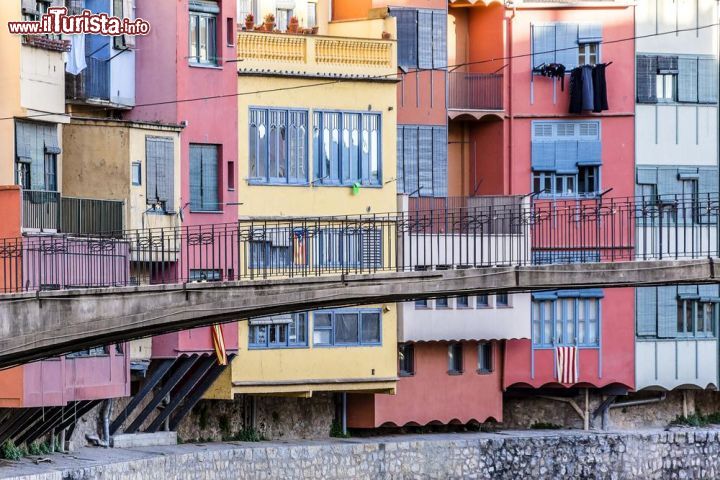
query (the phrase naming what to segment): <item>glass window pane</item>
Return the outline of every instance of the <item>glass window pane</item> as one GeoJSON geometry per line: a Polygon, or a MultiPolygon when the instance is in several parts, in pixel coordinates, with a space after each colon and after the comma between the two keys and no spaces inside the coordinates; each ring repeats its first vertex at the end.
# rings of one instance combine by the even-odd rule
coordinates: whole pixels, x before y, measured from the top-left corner
{"type": "Polygon", "coordinates": [[[561,301],[555,301],[555,344],[561,344],[564,342],[563,333],[564,332],[563,325],[563,314],[562,310],[563,302],[561,301]]]}
{"type": "Polygon", "coordinates": [[[380,329],[381,322],[380,317],[380,312],[376,313],[366,313],[362,314],[362,343],[379,343],[381,338],[380,329]]]}
{"type": "Polygon", "coordinates": [[[358,314],[352,313],[335,314],[335,343],[358,343],[358,331],[359,323],[358,314]]]}
{"type": "Polygon", "coordinates": [[[586,331],[586,315],[585,311],[588,305],[588,301],[580,301],[578,304],[578,344],[587,344],[586,331]]]}
{"type": "Polygon", "coordinates": [[[553,339],[553,333],[552,335],[554,318],[553,311],[553,302],[547,301],[542,303],[542,307],[544,316],[543,329],[543,343],[548,344],[552,343],[553,339]]]}
{"type": "Polygon", "coordinates": [[[664,98],[664,80],[662,75],[657,75],[656,78],[656,95],[658,99],[660,99],[664,98]]]}
{"type": "Polygon", "coordinates": [[[322,327],[331,327],[332,323],[331,322],[331,315],[323,313],[314,313],[314,324],[315,328],[322,327]]]}
{"type": "Polygon", "coordinates": [[[190,30],[189,34],[190,40],[190,60],[195,61],[199,61],[198,28],[199,17],[196,15],[190,15],[190,30]]]}
{"type": "Polygon", "coordinates": [[[574,344],[576,340],[575,335],[575,300],[569,299],[564,301],[565,316],[564,320],[565,324],[566,335],[565,342],[574,344]]]}
{"type": "Polygon", "coordinates": [[[313,333],[313,343],[316,345],[329,345],[331,342],[331,330],[315,330],[313,333]]]}
{"type": "Polygon", "coordinates": [[[532,336],[534,344],[538,344],[542,343],[541,332],[541,325],[540,310],[541,306],[539,302],[533,302],[532,307],[532,336]]]}
{"type": "Polygon", "coordinates": [[[665,83],[665,98],[669,99],[673,99],[674,97],[674,76],[672,75],[664,75],[665,83]]]}

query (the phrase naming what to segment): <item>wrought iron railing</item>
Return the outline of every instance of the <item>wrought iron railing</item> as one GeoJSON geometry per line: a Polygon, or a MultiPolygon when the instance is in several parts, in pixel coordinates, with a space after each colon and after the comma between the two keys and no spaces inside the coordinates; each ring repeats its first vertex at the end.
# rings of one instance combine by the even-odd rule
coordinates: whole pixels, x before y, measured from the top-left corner
{"type": "Polygon", "coordinates": [[[110,100],[110,62],[90,56],[86,56],[87,68],[77,75],[66,73],[66,98],[76,100],[86,100],[91,99],[110,100]]]}
{"type": "Polygon", "coordinates": [[[449,91],[448,108],[455,110],[503,110],[503,75],[499,74],[474,73],[458,72],[450,72],[448,75],[449,91]]]}
{"type": "Polygon", "coordinates": [[[128,231],[105,235],[39,236],[0,240],[0,291],[9,292],[56,288],[264,279],[454,268],[466,268],[615,261],[706,258],[720,255],[717,231],[720,206],[717,193],[692,196],[535,200],[530,197],[450,199],[436,200],[425,210],[420,200],[407,212],[355,216],[242,220],[236,223],[128,231]]]}
{"type": "Polygon", "coordinates": [[[124,202],[118,201],[63,197],[59,192],[26,190],[23,193],[23,228],[27,231],[32,231],[87,235],[101,234],[106,235],[114,232],[121,235],[124,228],[124,202]]]}

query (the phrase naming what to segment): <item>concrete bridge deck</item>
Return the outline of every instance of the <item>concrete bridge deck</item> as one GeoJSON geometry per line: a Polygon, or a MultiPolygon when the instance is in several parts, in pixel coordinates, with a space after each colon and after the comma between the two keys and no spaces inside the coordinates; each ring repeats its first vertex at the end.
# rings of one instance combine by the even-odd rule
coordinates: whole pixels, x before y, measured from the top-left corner
{"type": "Polygon", "coordinates": [[[251,317],[332,307],[372,304],[445,296],[485,293],[514,292],[590,287],[606,288],[651,285],[713,283],[719,281],[715,267],[720,261],[717,257],[697,260],[617,262],[511,267],[497,267],[351,275],[334,275],[302,278],[154,285],[112,288],[65,290],[0,295],[0,369],[85,348],[217,323],[235,321],[251,317]]]}

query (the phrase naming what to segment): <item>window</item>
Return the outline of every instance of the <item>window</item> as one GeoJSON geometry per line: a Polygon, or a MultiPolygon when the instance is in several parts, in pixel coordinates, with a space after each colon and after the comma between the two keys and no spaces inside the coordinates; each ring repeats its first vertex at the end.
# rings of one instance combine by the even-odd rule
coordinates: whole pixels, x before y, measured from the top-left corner
{"type": "Polygon", "coordinates": [[[463,370],[463,349],[461,343],[451,343],[448,347],[448,374],[462,374],[463,370]]]}
{"type": "Polygon", "coordinates": [[[314,345],[321,346],[338,346],[381,345],[381,310],[352,310],[324,311],[314,313],[313,340],[314,345]]]}
{"type": "Polygon", "coordinates": [[[709,56],[680,55],[674,56],[637,55],[636,66],[637,102],[650,104],[679,102],[684,103],[707,104],[716,104],[718,100],[718,66],[716,58],[709,56]]]}
{"type": "Polygon", "coordinates": [[[400,344],[398,348],[398,368],[399,376],[410,376],[414,375],[415,371],[414,358],[414,344],[400,344]]]}
{"type": "Polygon", "coordinates": [[[254,19],[256,24],[261,23],[262,19],[260,18],[259,5],[258,6],[259,0],[238,0],[237,18],[237,22],[244,25],[244,21],[248,14],[253,14],[254,19]]]}
{"type": "Polygon", "coordinates": [[[579,52],[578,65],[596,65],[598,62],[599,56],[598,58],[599,44],[597,43],[583,43],[579,45],[579,52]]]}
{"type": "Polygon", "coordinates": [[[381,184],[381,159],[380,130],[381,114],[371,113],[314,112],[313,137],[315,161],[315,183],[326,185],[355,185],[376,186],[381,184]]]}
{"type": "Polygon", "coordinates": [[[710,337],[714,335],[714,330],[718,312],[718,304],[714,301],[702,301],[701,299],[681,298],[678,300],[677,323],[677,330],[678,336],[706,336],[710,337]]]}
{"type": "Polygon", "coordinates": [[[190,269],[189,282],[205,282],[222,281],[222,274],[221,270],[215,269],[211,270],[203,269],[190,269]]]}
{"type": "Polygon", "coordinates": [[[166,137],[158,137],[146,136],[146,203],[154,207],[159,205],[162,210],[166,212],[171,212],[174,208],[174,141],[166,137]]]}
{"type": "Polygon", "coordinates": [[[636,172],[637,194],[643,196],[643,200],[649,208],[638,211],[638,221],[658,226],[661,220],[664,225],[672,225],[678,222],[684,224],[696,223],[705,224],[714,224],[717,219],[716,213],[711,209],[701,208],[701,200],[716,196],[718,181],[718,167],[686,167],[638,167],[636,172]],[[660,217],[662,211],[662,220],[660,217]]]}
{"type": "Polygon", "coordinates": [[[601,290],[574,290],[570,291],[544,292],[533,294],[532,317],[532,333],[533,345],[548,348],[565,345],[591,346],[595,347],[599,345],[600,301],[603,295],[601,290]]]}
{"type": "Polygon", "coordinates": [[[489,296],[486,294],[480,294],[482,295],[477,295],[476,300],[477,304],[477,308],[488,308],[489,306],[489,296]]]}
{"type": "Polygon", "coordinates": [[[480,342],[478,345],[478,364],[477,369],[478,373],[484,374],[493,373],[493,344],[489,342],[480,342]]]}
{"type": "MultiPolygon", "coordinates": [[[[134,9],[133,1],[123,0],[113,0],[113,15],[119,18],[131,20],[133,19],[133,7],[134,9]]],[[[135,46],[135,37],[131,35],[120,35],[113,37],[113,48],[119,50],[124,50],[135,46]]]]}
{"type": "Polygon", "coordinates": [[[398,46],[398,65],[404,68],[418,68],[422,69],[447,68],[447,13],[443,10],[416,9],[404,8],[391,8],[389,14],[397,18],[398,46]]]}
{"type": "Polygon", "coordinates": [[[448,299],[447,297],[440,297],[435,300],[435,304],[436,308],[440,309],[444,309],[449,308],[448,299]]]}
{"type": "Polygon", "coordinates": [[[398,126],[397,165],[397,181],[398,193],[403,193],[415,197],[419,196],[446,197],[448,193],[448,183],[447,174],[448,170],[447,127],[407,126],[398,126]]]}
{"type": "Polygon", "coordinates": [[[428,308],[428,303],[427,299],[420,299],[415,301],[415,308],[418,309],[424,309],[428,308]]]}
{"type": "Polygon", "coordinates": [[[600,139],[600,121],[583,121],[569,122],[537,121],[532,124],[532,188],[534,193],[552,196],[589,196],[600,192],[600,168],[602,164],[602,145],[600,139]]]}
{"type": "Polygon", "coordinates": [[[269,241],[250,241],[250,268],[255,269],[281,269],[290,267],[291,263],[291,251],[289,245],[281,246],[277,246],[269,241]]]}
{"type": "Polygon", "coordinates": [[[676,87],[677,79],[676,75],[672,74],[658,74],[656,77],[656,94],[658,102],[673,102],[677,100],[676,91],[677,91],[676,87]]]}
{"type": "Polygon", "coordinates": [[[191,64],[210,65],[217,65],[217,16],[220,11],[216,1],[205,0],[191,0],[190,4],[189,25],[189,40],[190,46],[189,59],[191,64]]]}
{"type": "Polygon", "coordinates": [[[235,39],[234,30],[234,24],[233,18],[230,17],[226,19],[226,38],[227,46],[234,46],[235,39]]]}
{"type": "Polygon", "coordinates": [[[230,160],[227,164],[227,178],[228,190],[230,191],[234,191],[235,189],[235,162],[230,160]]]}
{"type": "Polygon", "coordinates": [[[509,301],[509,297],[507,293],[503,293],[505,294],[497,294],[496,297],[496,307],[506,307],[510,306],[509,301]]]}
{"type": "Polygon", "coordinates": [[[131,171],[132,185],[137,186],[142,185],[142,166],[141,162],[132,162],[131,167],[131,171]]]}
{"type": "Polygon", "coordinates": [[[383,264],[382,239],[382,231],[378,229],[329,229],[318,231],[315,237],[314,247],[315,251],[314,257],[317,265],[321,267],[350,267],[364,269],[382,268],[383,264]]]}
{"type": "Polygon", "coordinates": [[[307,166],[308,148],[308,115],[307,111],[270,109],[250,109],[249,156],[250,182],[254,184],[306,184],[308,180],[307,166]]]}
{"type": "Polygon", "coordinates": [[[16,182],[26,190],[57,191],[58,186],[57,173],[57,155],[61,153],[58,140],[57,128],[56,124],[49,124],[19,121],[15,123],[16,182]]]}
{"type": "Polygon", "coordinates": [[[276,11],[276,16],[277,28],[281,31],[286,31],[288,27],[289,20],[293,15],[293,9],[282,9],[278,8],[276,11]]]}
{"type": "Polygon", "coordinates": [[[249,346],[252,348],[272,348],[303,347],[307,346],[307,333],[308,329],[307,318],[307,313],[297,313],[297,314],[274,317],[267,317],[249,320],[249,346]]]}
{"type": "Polygon", "coordinates": [[[109,354],[109,348],[106,346],[103,346],[77,351],[66,355],[66,358],[73,358],[92,357],[105,356],[109,354]]]}
{"type": "Polygon", "coordinates": [[[456,298],[456,307],[459,308],[469,308],[469,297],[467,296],[461,296],[456,298]]]}
{"type": "Polygon", "coordinates": [[[308,2],[307,9],[307,27],[313,27],[318,25],[317,18],[317,3],[313,2],[308,2]]]}
{"type": "Polygon", "coordinates": [[[190,176],[189,180],[190,188],[190,210],[196,212],[210,212],[221,211],[222,207],[219,200],[219,188],[218,169],[219,158],[217,145],[210,145],[190,144],[190,176]]]}

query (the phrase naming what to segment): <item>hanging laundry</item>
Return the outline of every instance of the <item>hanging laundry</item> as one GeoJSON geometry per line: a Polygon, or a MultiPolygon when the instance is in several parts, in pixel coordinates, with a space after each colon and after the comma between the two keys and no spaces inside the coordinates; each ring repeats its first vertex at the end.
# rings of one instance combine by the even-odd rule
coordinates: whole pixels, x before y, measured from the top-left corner
{"type": "Polygon", "coordinates": [[[593,74],[593,67],[589,65],[585,65],[581,67],[582,73],[582,110],[594,110],[594,97],[593,74]]]}
{"type": "Polygon", "coordinates": [[[566,68],[563,64],[552,63],[550,64],[544,64],[534,69],[534,72],[540,75],[551,78],[559,78],[561,81],[561,88],[564,92],[564,87],[566,68]]]}
{"type": "Polygon", "coordinates": [[[574,68],[570,74],[570,83],[569,87],[570,95],[570,104],[569,113],[576,114],[582,114],[583,98],[582,68],[574,68]]]}
{"type": "Polygon", "coordinates": [[[66,72],[67,72],[73,75],[77,75],[87,68],[85,53],[85,34],[75,34],[70,36],[71,50],[70,50],[66,66],[66,72]]]}
{"type": "Polygon", "coordinates": [[[606,73],[607,64],[598,64],[593,69],[594,102],[594,107],[593,111],[597,113],[609,109],[607,96],[606,73]]]}

